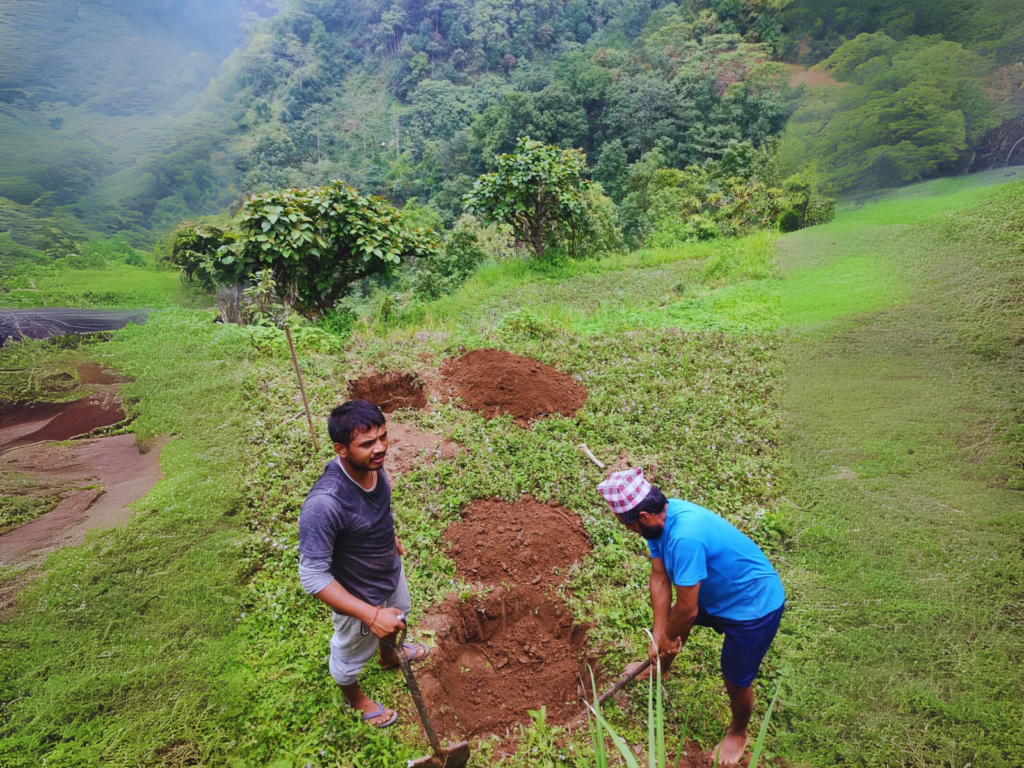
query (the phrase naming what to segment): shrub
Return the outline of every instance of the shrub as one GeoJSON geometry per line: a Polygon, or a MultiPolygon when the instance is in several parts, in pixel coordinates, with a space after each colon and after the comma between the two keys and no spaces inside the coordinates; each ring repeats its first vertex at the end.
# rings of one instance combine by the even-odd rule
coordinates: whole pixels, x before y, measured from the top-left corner
{"type": "Polygon", "coordinates": [[[419,260],[409,280],[410,286],[415,296],[429,300],[436,299],[457,289],[487,256],[481,244],[477,226],[471,217],[463,217],[448,235],[442,249],[419,260]]]}
{"type": "MultiPolygon", "coordinates": [[[[236,236],[216,227],[199,223],[187,223],[175,232],[171,241],[169,262],[181,270],[183,281],[197,285],[207,290],[211,290],[219,284],[234,282],[239,276],[236,269],[230,261],[225,260],[220,249],[235,242],[236,236]]],[[[162,258],[168,258],[165,254],[162,258]]]]}
{"type": "Polygon", "coordinates": [[[242,275],[270,268],[279,286],[287,288],[296,304],[306,308],[323,310],[334,306],[352,282],[374,275],[387,274],[406,257],[424,257],[436,254],[440,247],[439,237],[430,230],[409,229],[400,211],[382,198],[362,196],[355,188],[335,180],[327,186],[287,190],[251,196],[245,203],[240,214],[240,240],[230,247],[231,255],[223,259],[224,264],[237,260],[242,275]]]}

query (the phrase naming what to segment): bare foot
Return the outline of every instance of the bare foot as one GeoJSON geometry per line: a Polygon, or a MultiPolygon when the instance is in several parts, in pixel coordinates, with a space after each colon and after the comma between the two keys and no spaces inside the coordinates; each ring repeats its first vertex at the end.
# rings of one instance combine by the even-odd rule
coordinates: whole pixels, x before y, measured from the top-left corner
{"type": "Polygon", "coordinates": [[[713,756],[718,756],[718,765],[733,765],[738,764],[745,754],[749,739],[749,734],[745,731],[741,734],[736,734],[729,732],[715,748],[712,753],[713,756]]]}

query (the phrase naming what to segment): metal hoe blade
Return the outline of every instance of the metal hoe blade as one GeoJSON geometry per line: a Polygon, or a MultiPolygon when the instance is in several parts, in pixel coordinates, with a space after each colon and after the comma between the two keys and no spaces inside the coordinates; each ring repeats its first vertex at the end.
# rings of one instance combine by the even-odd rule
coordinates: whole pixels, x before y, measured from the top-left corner
{"type": "MultiPolygon", "coordinates": [[[[448,747],[442,747],[431,720],[410,663],[405,654],[403,646],[407,630],[403,629],[397,642],[381,641],[395,650],[408,688],[416,706],[425,731],[433,749],[433,754],[408,761],[409,768],[464,768],[470,757],[470,750],[467,741],[462,741],[448,747]]],[[[405,615],[399,615],[400,620],[405,621],[405,615]]]]}

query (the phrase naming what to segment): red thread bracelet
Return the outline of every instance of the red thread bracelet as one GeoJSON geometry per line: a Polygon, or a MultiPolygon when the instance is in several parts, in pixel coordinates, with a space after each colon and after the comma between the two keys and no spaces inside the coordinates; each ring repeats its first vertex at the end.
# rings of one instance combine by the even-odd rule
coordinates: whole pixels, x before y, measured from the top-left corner
{"type": "Polygon", "coordinates": [[[373,623],[375,623],[377,617],[378,617],[380,609],[380,606],[377,606],[374,618],[371,621],[368,626],[368,628],[372,628],[373,623]]]}

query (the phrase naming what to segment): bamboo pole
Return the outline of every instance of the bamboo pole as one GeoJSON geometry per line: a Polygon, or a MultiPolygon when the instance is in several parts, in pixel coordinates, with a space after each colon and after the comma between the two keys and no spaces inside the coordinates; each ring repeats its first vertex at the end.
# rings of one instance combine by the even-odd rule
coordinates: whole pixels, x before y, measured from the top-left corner
{"type": "Polygon", "coordinates": [[[297,357],[295,348],[290,330],[289,324],[285,323],[284,328],[297,378],[308,424],[315,452],[319,452],[318,442],[312,419],[311,414],[297,357]]]}

